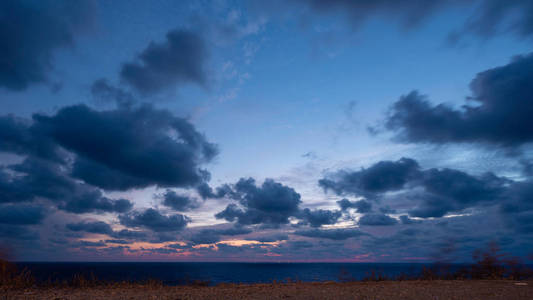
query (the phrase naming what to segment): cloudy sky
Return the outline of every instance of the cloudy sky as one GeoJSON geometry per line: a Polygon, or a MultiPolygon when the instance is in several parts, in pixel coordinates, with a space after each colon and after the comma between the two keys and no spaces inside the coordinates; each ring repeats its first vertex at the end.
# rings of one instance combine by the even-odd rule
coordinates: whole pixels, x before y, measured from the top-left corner
{"type": "Polygon", "coordinates": [[[528,0],[357,1],[341,0],[243,1],[58,1],[9,0],[0,2],[0,246],[12,259],[48,261],[326,261],[376,262],[468,261],[473,251],[494,242],[511,255],[527,258],[533,253],[533,58],[533,2],[528,0]]]}

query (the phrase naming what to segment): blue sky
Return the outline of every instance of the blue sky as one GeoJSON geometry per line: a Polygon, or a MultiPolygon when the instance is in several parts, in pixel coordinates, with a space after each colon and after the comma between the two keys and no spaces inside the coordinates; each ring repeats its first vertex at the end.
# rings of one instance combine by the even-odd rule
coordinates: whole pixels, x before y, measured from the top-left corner
{"type": "Polygon", "coordinates": [[[471,251],[496,239],[506,251],[525,258],[531,252],[529,215],[509,216],[511,204],[530,208],[529,138],[526,120],[514,115],[533,106],[526,87],[533,71],[527,63],[533,29],[528,27],[533,10],[529,1],[439,1],[434,6],[409,0],[404,7],[385,0],[368,5],[361,1],[275,1],[268,5],[258,1],[80,1],[78,8],[63,2],[12,1],[0,6],[0,24],[19,29],[14,33],[1,33],[4,60],[0,65],[0,92],[4,139],[0,146],[2,208],[8,220],[1,223],[0,241],[22,260],[273,260],[390,261],[433,260],[441,245],[453,242],[456,250],[449,259],[468,260],[471,251]],[[24,187],[18,175],[37,177],[36,162],[52,166],[43,177],[62,178],[62,183],[46,182],[49,189],[67,182],[69,189],[58,194],[24,187]],[[402,156],[416,161],[416,176],[390,179],[396,170],[403,169],[402,156]],[[371,211],[340,207],[337,201],[344,199],[373,203],[371,211]],[[480,79],[480,90],[472,90],[470,84],[484,70],[498,75],[480,79]],[[61,159],[61,163],[37,151],[49,146],[61,159]],[[408,106],[394,106],[413,91],[419,91],[408,106]],[[482,115],[464,113],[461,106],[482,107],[482,115]],[[502,132],[474,122],[501,122],[502,132]],[[389,247],[384,240],[407,241],[408,247],[389,247]],[[427,118],[414,113],[428,98],[427,118]],[[508,89],[495,80],[523,80],[508,89]],[[375,180],[387,188],[373,190],[366,180],[375,180]],[[89,200],[72,200],[86,192],[99,197],[89,200]],[[202,184],[210,186],[212,193],[204,196],[198,189],[202,184]],[[46,23],[30,13],[37,10],[50,19],[46,23]],[[240,210],[220,215],[232,203],[240,210]],[[120,103],[119,94],[129,96],[130,104],[120,103]],[[122,230],[137,232],[138,237],[118,234],[122,230]],[[30,196],[10,190],[20,185],[30,196]],[[509,205],[510,193],[523,196],[509,205]],[[482,231],[472,230],[472,224],[486,224],[482,231]],[[459,187],[466,189],[450,195],[443,192],[459,187]],[[27,222],[9,220],[17,216],[28,216],[27,222]],[[262,242],[260,237],[276,235],[280,238],[262,242]],[[177,149],[189,134],[196,138],[177,149]],[[226,187],[233,192],[217,193],[217,187],[226,187]],[[380,161],[389,163],[391,169],[380,169],[380,161]],[[499,114],[490,108],[502,101],[499,114]],[[449,42],[451,33],[457,33],[457,43],[449,42]],[[443,189],[436,192],[431,175],[443,189]],[[446,116],[462,114],[448,124],[446,116]],[[376,177],[363,171],[387,172],[376,177]],[[119,198],[128,202],[127,208],[118,205],[119,198]],[[395,115],[399,122],[387,127],[395,115]],[[487,179],[487,171],[500,180],[487,179]],[[515,225],[509,218],[525,221],[515,225]],[[502,15],[488,14],[496,8],[502,15]],[[318,182],[328,179],[332,187],[318,182]],[[402,184],[387,185],[388,179],[402,184]],[[172,198],[172,190],[183,198],[172,198]],[[41,78],[29,78],[33,71],[41,78]],[[479,96],[479,102],[466,99],[479,96]]]}

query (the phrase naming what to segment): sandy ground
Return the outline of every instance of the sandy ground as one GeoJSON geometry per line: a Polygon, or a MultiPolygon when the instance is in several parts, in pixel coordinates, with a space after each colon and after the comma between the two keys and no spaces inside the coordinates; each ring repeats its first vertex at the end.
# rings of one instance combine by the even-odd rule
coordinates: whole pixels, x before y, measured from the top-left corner
{"type": "Polygon", "coordinates": [[[482,300],[497,299],[513,300],[526,299],[533,300],[533,281],[518,282],[506,280],[496,281],[412,281],[396,282],[392,281],[380,282],[324,283],[257,284],[251,285],[222,285],[210,287],[194,287],[190,286],[168,287],[147,287],[140,285],[117,288],[101,288],[37,289],[5,291],[0,291],[0,299],[366,299],[414,299],[434,300],[455,299],[478,299],[482,300]]]}

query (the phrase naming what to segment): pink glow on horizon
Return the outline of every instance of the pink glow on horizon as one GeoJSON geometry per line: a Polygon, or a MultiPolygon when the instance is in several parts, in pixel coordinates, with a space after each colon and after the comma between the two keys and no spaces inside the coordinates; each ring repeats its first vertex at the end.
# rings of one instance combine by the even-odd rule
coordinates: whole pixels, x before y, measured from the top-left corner
{"type": "Polygon", "coordinates": [[[426,260],[430,260],[426,257],[404,257],[403,260],[419,260],[421,261],[426,260]]]}
{"type": "Polygon", "coordinates": [[[373,262],[377,261],[373,258],[372,254],[367,253],[365,254],[356,255],[352,260],[352,262],[373,262]]]}
{"type": "MultiPolygon", "coordinates": [[[[268,242],[261,242],[253,240],[244,240],[236,239],[234,240],[225,240],[211,244],[202,244],[187,246],[186,242],[166,242],[160,243],[136,242],[126,245],[121,245],[114,243],[106,243],[106,246],[94,247],[89,248],[96,250],[90,260],[101,260],[155,261],[208,262],[268,262],[305,263],[322,262],[326,263],[330,262],[347,263],[370,263],[384,261],[388,261],[392,258],[390,254],[379,254],[369,253],[357,254],[350,257],[341,258],[329,257],[305,259],[299,259],[290,253],[276,253],[276,251],[270,251],[278,248],[284,241],[268,242]],[[249,257],[243,258],[242,255],[232,253],[220,252],[219,245],[226,245],[236,247],[242,247],[253,246],[267,250],[263,253],[250,253],[249,257]],[[186,247],[185,249],[175,249],[170,246],[179,245],[186,247]],[[109,251],[108,247],[116,247],[114,252],[109,251]]],[[[420,261],[429,260],[425,257],[407,257],[399,258],[397,257],[396,261],[420,261]]],[[[86,247],[72,248],[74,253],[81,255],[86,247]]],[[[103,239],[92,238],[85,238],[78,241],[83,241],[98,242],[103,239]]],[[[357,253],[357,246],[353,252],[357,253]]]]}

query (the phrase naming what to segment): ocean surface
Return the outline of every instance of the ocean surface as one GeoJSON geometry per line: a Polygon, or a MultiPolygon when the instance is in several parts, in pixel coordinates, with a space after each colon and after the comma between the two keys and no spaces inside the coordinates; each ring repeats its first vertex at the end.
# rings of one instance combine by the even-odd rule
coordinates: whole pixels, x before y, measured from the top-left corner
{"type": "MultiPolygon", "coordinates": [[[[204,281],[210,284],[227,283],[267,283],[277,281],[297,280],[302,281],[334,281],[359,280],[369,275],[372,271],[393,277],[401,274],[416,275],[428,264],[382,263],[207,263],[159,262],[155,263],[141,262],[42,262],[20,262],[16,264],[21,268],[28,268],[38,281],[71,279],[74,275],[79,274],[89,277],[93,274],[98,280],[123,281],[139,281],[151,279],[158,279],[169,285],[175,285],[186,284],[193,281],[204,281]]],[[[452,271],[458,269],[462,265],[453,265],[449,267],[452,271]]]]}

